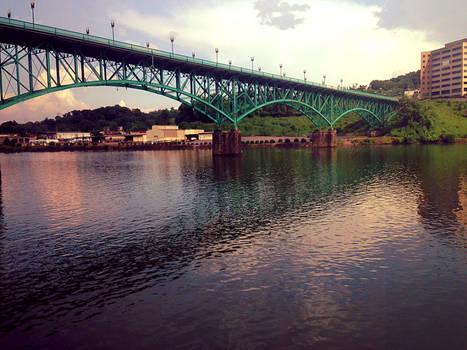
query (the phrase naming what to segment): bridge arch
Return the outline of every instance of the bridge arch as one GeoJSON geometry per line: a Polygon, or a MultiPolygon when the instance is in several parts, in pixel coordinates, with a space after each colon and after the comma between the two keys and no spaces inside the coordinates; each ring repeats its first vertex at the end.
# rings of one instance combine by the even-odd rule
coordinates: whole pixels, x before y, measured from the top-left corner
{"type": "Polygon", "coordinates": [[[314,112],[323,120],[331,126],[331,123],[327,119],[320,111],[313,107],[303,102],[298,100],[288,99],[279,99],[277,100],[269,101],[261,104],[250,109],[242,114],[237,120],[238,123],[247,116],[252,113],[256,111],[269,105],[276,104],[283,104],[292,108],[302,113],[317,127],[319,127],[318,123],[311,118],[311,115],[307,115],[304,111],[299,109],[296,105],[303,106],[304,108],[314,112]]]}
{"type": "Polygon", "coordinates": [[[142,91],[146,91],[170,98],[193,108],[200,113],[207,117],[215,123],[219,122],[208,113],[207,113],[193,104],[183,99],[162,92],[163,89],[172,91],[190,98],[212,109],[221,115],[223,120],[227,119],[234,123],[234,120],[227,114],[213,105],[198,97],[188,93],[185,91],[181,91],[167,85],[155,84],[144,82],[121,80],[100,80],[88,82],[76,83],[51,87],[16,96],[6,100],[0,105],[0,110],[4,109],[19,103],[48,94],[75,88],[88,87],[121,87],[130,88],[142,91]]]}
{"type": "Polygon", "coordinates": [[[378,124],[382,124],[383,122],[378,116],[368,109],[362,108],[357,107],[346,111],[341,114],[333,121],[331,126],[333,127],[339,120],[348,114],[352,112],[354,112],[360,115],[362,119],[364,119],[371,126],[373,126],[373,123],[369,122],[367,119],[363,117],[364,112],[365,113],[369,115],[374,119],[375,119],[378,124]]]}

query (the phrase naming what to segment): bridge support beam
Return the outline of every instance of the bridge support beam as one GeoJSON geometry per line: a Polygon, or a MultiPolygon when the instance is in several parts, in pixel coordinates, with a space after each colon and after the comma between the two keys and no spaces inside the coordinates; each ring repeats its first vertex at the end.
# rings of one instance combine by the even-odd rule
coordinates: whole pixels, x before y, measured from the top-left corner
{"type": "Polygon", "coordinates": [[[312,147],[321,148],[332,148],[337,146],[337,135],[336,130],[332,130],[322,131],[317,130],[312,133],[312,147]]]}
{"type": "Polygon", "coordinates": [[[216,130],[213,134],[212,151],[213,156],[237,156],[241,155],[242,151],[241,144],[241,134],[240,130],[233,130],[228,132],[216,130]]]}

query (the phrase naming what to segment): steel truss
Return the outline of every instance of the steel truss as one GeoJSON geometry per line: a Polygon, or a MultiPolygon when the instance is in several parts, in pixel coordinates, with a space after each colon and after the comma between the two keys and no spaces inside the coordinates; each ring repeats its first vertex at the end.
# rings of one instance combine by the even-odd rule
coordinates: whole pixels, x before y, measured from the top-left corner
{"type": "Polygon", "coordinates": [[[347,90],[333,89],[316,84],[309,85],[293,81],[254,75],[237,74],[233,71],[217,68],[210,70],[178,65],[175,59],[172,65],[161,64],[159,59],[152,55],[132,56],[130,60],[127,54],[116,55],[111,51],[103,49],[90,54],[79,45],[72,49],[63,50],[52,41],[45,41],[32,47],[22,44],[0,42],[0,109],[46,94],[77,87],[104,86],[123,87],[141,90],[165,96],[191,107],[208,117],[219,127],[226,122],[230,122],[235,130],[241,120],[255,111],[271,104],[280,103],[295,109],[304,115],[318,128],[332,128],[342,117],[351,112],[358,113],[373,128],[383,127],[396,114],[398,105],[396,101],[376,96],[353,94],[347,90]]]}

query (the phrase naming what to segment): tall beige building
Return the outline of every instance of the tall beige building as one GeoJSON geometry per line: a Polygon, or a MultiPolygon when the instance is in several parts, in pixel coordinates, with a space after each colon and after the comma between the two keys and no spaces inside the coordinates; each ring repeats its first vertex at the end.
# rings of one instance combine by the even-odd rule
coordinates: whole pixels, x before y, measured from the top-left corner
{"type": "Polygon", "coordinates": [[[443,48],[421,53],[421,59],[420,94],[421,98],[437,98],[460,97],[467,97],[467,38],[449,43],[443,48]]]}

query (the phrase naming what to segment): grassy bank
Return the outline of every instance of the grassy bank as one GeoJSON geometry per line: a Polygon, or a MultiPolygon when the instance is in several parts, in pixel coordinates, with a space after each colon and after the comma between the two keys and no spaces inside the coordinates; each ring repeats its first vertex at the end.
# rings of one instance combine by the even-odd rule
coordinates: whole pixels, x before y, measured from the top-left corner
{"type": "MultiPolygon", "coordinates": [[[[428,142],[451,141],[455,138],[467,138],[467,101],[441,100],[427,100],[421,101],[414,99],[402,99],[401,104],[401,110],[397,116],[392,119],[387,127],[382,131],[384,135],[393,137],[403,142],[428,142]]],[[[250,136],[254,135],[263,136],[277,136],[294,135],[298,137],[311,134],[315,128],[305,116],[277,117],[253,115],[242,120],[239,124],[243,136],[250,136]]],[[[350,112],[335,125],[338,135],[344,135],[361,136],[368,135],[370,128],[366,121],[362,120],[360,116],[350,112]]],[[[195,122],[185,126],[202,128],[213,131],[214,125],[210,123],[195,122]]],[[[227,124],[223,126],[227,131],[232,125],[227,124]]]]}

